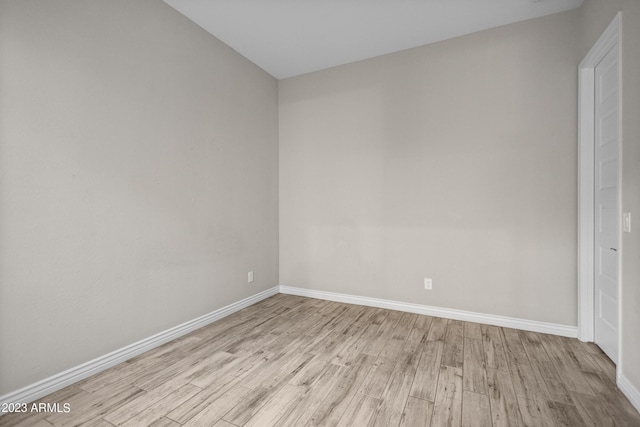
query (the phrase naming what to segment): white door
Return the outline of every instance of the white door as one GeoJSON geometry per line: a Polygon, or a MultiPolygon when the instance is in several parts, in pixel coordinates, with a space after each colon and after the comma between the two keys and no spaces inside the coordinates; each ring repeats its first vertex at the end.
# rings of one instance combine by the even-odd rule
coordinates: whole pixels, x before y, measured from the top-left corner
{"type": "Polygon", "coordinates": [[[595,342],[611,359],[615,364],[618,360],[618,312],[619,308],[618,291],[618,270],[620,250],[620,206],[619,201],[620,139],[619,64],[618,49],[615,45],[595,68],[595,213],[595,264],[595,293],[594,297],[595,309],[595,342]]]}

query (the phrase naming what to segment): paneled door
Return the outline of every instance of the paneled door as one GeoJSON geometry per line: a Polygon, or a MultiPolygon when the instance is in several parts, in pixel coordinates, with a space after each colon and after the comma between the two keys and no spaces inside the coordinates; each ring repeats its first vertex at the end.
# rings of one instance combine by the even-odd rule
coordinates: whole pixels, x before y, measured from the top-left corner
{"type": "Polygon", "coordinates": [[[619,294],[618,278],[620,249],[620,195],[619,188],[620,166],[620,130],[619,55],[617,46],[610,50],[595,68],[595,180],[594,184],[595,208],[594,262],[595,292],[594,298],[595,310],[595,343],[611,358],[614,363],[618,362],[619,294]]]}

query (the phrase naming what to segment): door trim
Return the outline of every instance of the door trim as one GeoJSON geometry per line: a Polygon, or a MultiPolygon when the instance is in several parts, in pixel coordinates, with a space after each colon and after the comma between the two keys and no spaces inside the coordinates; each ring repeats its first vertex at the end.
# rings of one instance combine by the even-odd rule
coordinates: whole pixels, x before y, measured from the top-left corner
{"type": "MultiPolygon", "coordinates": [[[[594,208],[595,124],[594,120],[595,108],[595,67],[612,48],[618,50],[619,70],[620,75],[622,70],[621,39],[621,13],[619,11],[607,28],[579,65],[579,109],[578,113],[579,123],[579,162],[578,207],[578,338],[582,341],[594,341],[594,323],[595,319],[594,306],[594,250],[594,239],[595,221],[594,208]]],[[[622,298],[621,285],[622,236],[619,235],[620,242],[618,268],[618,348],[619,360],[621,353],[621,303],[622,298]]],[[[622,135],[620,131],[619,149],[620,153],[620,166],[618,172],[619,212],[622,212],[621,202],[622,135]]],[[[622,112],[622,90],[619,86],[620,119],[618,126],[622,130],[621,122],[622,112]]],[[[619,85],[621,86],[623,80],[619,75],[619,85]]],[[[619,372],[620,364],[618,359],[617,368],[619,372]]]]}

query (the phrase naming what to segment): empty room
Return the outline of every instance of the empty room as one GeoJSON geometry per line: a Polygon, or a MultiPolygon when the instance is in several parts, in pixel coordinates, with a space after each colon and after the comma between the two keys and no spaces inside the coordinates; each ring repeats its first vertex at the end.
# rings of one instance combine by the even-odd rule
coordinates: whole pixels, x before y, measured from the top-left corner
{"type": "Polygon", "coordinates": [[[631,0],[0,0],[0,426],[419,426],[640,426],[640,127],[640,1],[631,0]]]}

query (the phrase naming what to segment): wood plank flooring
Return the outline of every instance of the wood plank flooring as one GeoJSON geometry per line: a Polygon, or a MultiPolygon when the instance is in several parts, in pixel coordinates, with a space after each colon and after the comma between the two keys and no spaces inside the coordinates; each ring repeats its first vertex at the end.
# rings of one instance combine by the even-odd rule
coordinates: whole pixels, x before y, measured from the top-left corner
{"type": "Polygon", "coordinates": [[[250,426],[416,426],[640,426],[640,415],[615,386],[615,367],[596,346],[561,337],[393,311],[279,294],[201,329],[41,399],[40,402],[70,404],[70,413],[46,413],[10,414],[0,417],[1,426],[204,426],[227,427],[250,426]]]}

